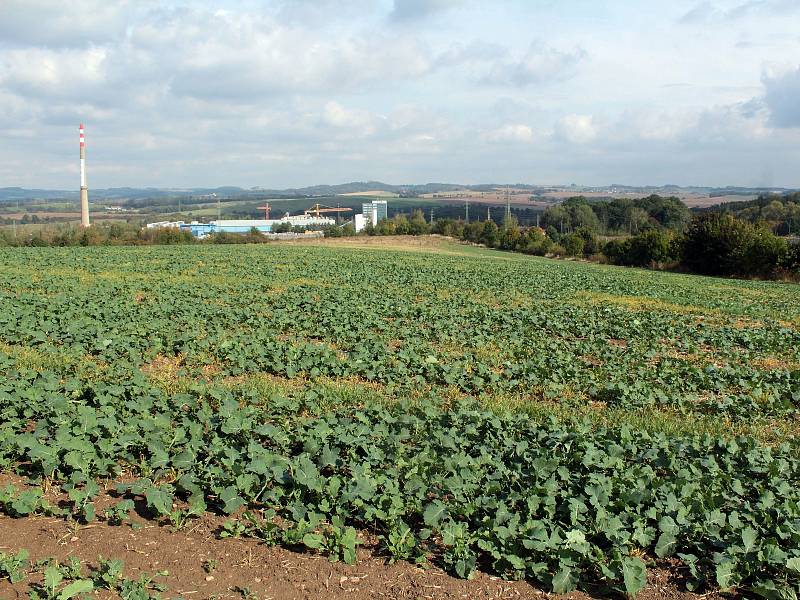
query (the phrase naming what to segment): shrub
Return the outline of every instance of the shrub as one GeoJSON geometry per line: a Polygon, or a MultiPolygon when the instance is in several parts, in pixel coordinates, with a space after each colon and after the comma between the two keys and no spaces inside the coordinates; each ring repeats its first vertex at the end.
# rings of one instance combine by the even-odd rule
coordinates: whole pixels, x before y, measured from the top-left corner
{"type": "Polygon", "coordinates": [[[430,225],[425,220],[423,212],[420,210],[416,210],[412,215],[411,219],[408,221],[409,229],[408,233],[416,236],[430,233],[430,225]]]}
{"type": "Polygon", "coordinates": [[[790,244],[782,265],[786,269],[796,274],[800,274],[800,242],[796,242],[791,244],[790,244]]]}
{"type": "Polygon", "coordinates": [[[611,263],[621,265],[627,264],[627,257],[630,247],[630,237],[625,239],[613,239],[608,241],[604,246],[602,250],[604,255],[608,258],[611,263]]]}
{"type": "Polygon", "coordinates": [[[485,221],[482,226],[479,242],[489,247],[496,247],[498,239],[498,226],[492,221],[485,221]]]}
{"type": "Polygon", "coordinates": [[[590,255],[597,253],[600,249],[600,243],[598,238],[594,231],[585,227],[580,227],[574,232],[584,240],[583,254],[590,255]]]}
{"type": "Polygon", "coordinates": [[[576,256],[583,255],[586,241],[579,233],[571,233],[562,237],[561,243],[567,255],[572,256],[576,256]]]}
{"type": "Polygon", "coordinates": [[[164,244],[168,245],[193,243],[197,240],[192,236],[191,232],[174,228],[156,228],[148,230],[144,230],[145,236],[144,238],[154,244],[164,244]]]}
{"type": "Polygon", "coordinates": [[[786,241],[776,237],[765,226],[742,221],[727,213],[711,213],[695,218],[686,233],[683,245],[683,265],[696,272],[710,275],[773,276],[777,268],[784,263],[789,248],[786,241]]]}
{"type": "Polygon", "coordinates": [[[740,274],[747,276],[759,276],[768,277],[773,276],[780,267],[785,263],[789,250],[789,246],[786,240],[777,236],[765,225],[760,225],[755,227],[754,233],[746,252],[742,255],[740,274]]]}
{"type": "Polygon", "coordinates": [[[526,233],[524,237],[524,246],[523,251],[527,253],[539,256],[543,256],[549,253],[554,245],[551,239],[546,235],[542,229],[538,228],[530,228],[526,233]]]}
{"type": "Polygon", "coordinates": [[[625,259],[625,264],[640,266],[646,266],[658,263],[667,263],[677,261],[680,257],[675,254],[676,248],[673,242],[673,236],[668,232],[656,229],[652,229],[630,238],[625,259]]]}

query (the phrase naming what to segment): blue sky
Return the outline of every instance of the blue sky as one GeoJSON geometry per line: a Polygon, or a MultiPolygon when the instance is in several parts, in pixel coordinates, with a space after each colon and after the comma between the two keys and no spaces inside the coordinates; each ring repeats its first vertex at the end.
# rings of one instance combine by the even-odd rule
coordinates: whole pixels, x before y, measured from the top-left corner
{"type": "Polygon", "coordinates": [[[226,185],[281,187],[375,179],[396,183],[436,181],[608,184],[757,185],[800,186],[800,0],[739,0],[650,2],[569,0],[287,0],[231,2],[199,2],[2,0],[0,8],[0,186],[75,188],[77,177],[77,123],[86,122],[90,186],[203,186],[226,185]]]}

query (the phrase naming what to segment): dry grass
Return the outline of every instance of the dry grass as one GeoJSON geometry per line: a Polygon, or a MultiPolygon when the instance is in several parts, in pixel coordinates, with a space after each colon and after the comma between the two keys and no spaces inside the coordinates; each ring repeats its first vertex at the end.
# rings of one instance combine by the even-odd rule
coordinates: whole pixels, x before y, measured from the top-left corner
{"type": "Polygon", "coordinates": [[[720,313],[716,310],[692,305],[681,305],[668,302],[659,299],[641,296],[633,296],[617,295],[595,292],[581,291],[576,294],[579,303],[602,306],[611,304],[625,308],[632,311],[639,312],[662,311],[683,314],[699,314],[704,315],[720,313]]]}
{"type": "Polygon", "coordinates": [[[800,370],[800,361],[796,360],[787,360],[784,358],[774,357],[765,357],[753,360],[752,362],[753,366],[766,371],[782,370],[791,371],[800,370]]]}
{"type": "Polygon", "coordinates": [[[424,252],[433,252],[446,255],[467,255],[465,247],[446,237],[431,235],[433,236],[388,236],[356,237],[303,239],[291,241],[286,243],[302,245],[327,246],[342,248],[367,249],[379,249],[424,252]]]}

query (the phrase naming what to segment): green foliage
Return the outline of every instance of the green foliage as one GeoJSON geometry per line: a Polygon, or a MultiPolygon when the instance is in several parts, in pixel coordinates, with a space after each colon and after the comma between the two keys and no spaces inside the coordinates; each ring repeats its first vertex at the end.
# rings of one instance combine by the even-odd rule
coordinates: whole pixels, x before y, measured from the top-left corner
{"type": "Polygon", "coordinates": [[[633,237],[622,240],[615,239],[606,243],[603,252],[615,264],[645,267],[649,266],[674,263],[680,261],[680,247],[674,235],[667,231],[656,229],[650,229],[633,237]]]}
{"type": "Polygon", "coordinates": [[[795,274],[800,275],[800,242],[795,242],[791,244],[790,243],[788,251],[782,265],[781,266],[787,270],[795,274]]]}
{"type": "Polygon", "coordinates": [[[341,561],[353,565],[356,561],[356,547],[360,542],[357,538],[356,530],[352,527],[344,525],[342,519],[338,517],[333,517],[332,524],[325,526],[317,533],[310,532],[303,535],[302,542],[307,548],[325,553],[332,562],[341,561]]]}
{"type": "Polygon", "coordinates": [[[401,560],[411,561],[419,563],[423,563],[426,561],[424,552],[422,549],[416,536],[410,527],[403,520],[399,519],[395,522],[390,524],[388,530],[383,539],[383,544],[390,557],[390,562],[401,560]]]}
{"type": "Polygon", "coordinates": [[[770,277],[784,261],[788,252],[788,247],[786,241],[776,237],[765,227],[742,221],[726,213],[713,213],[702,215],[694,220],[686,233],[683,245],[683,263],[692,270],[700,273],[714,275],[730,275],[770,277]]]}
{"type": "Polygon", "coordinates": [[[95,590],[109,590],[126,600],[160,600],[159,591],[164,591],[164,586],[154,583],[152,575],[142,574],[138,580],[126,579],[123,574],[124,564],[121,560],[106,560],[99,556],[97,567],[91,570],[88,576],[84,573],[80,559],[71,555],[65,562],[59,563],[52,558],[43,559],[32,566],[28,558],[28,551],[23,549],[15,555],[0,554],[0,575],[6,576],[12,584],[22,582],[29,574],[38,573],[43,576],[40,582],[30,584],[29,595],[30,600],[67,600],[93,597],[95,590]]]}
{"type": "MultiPolygon", "coordinates": [[[[375,533],[392,558],[422,562],[427,558],[466,578],[479,566],[500,577],[525,578],[558,591],[601,585],[633,596],[645,580],[647,560],[670,557],[683,563],[687,584],[700,591],[728,584],[745,596],[790,594],[799,584],[800,463],[794,439],[770,448],[750,437],[662,433],[658,427],[603,426],[601,421],[568,416],[588,403],[647,416],[665,413],[731,423],[734,427],[796,419],[800,402],[800,380],[789,364],[799,358],[796,289],[762,282],[709,282],[705,279],[517,257],[470,248],[455,256],[405,252],[365,253],[321,248],[199,246],[131,249],[110,253],[85,248],[2,251],[0,370],[0,466],[66,483],[76,512],[93,499],[91,482],[133,472],[138,479],[117,489],[144,502],[151,516],[178,525],[207,508],[238,516],[221,532],[322,552],[338,560],[354,560],[359,530],[375,533]],[[563,409],[562,421],[524,413],[489,409],[479,403],[498,393],[563,409]],[[757,364],[773,356],[787,362],[766,370],[757,364]]],[[[41,490],[0,492],[1,510],[15,517],[44,511],[41,490]]],[[[144,598],[154,590],[140,581],[123,584],[144,598]]],[[[50,590],[59,595],[66,581],[50,590]]]]}
{"type": "Polygon", "coordinates": [[[41,489],[37,488],[33,488],[25,490],[19,490],[14,486],[10,484],[0,490],[0,511],[9,516],[16,518],[37,514],[53,515],[60,514],[61,511],[48,503],[43,497],[41,489]]]}
{"type": "Polygon", "coordinates": [[[577,233],[571,233],[561,237],[561,242],[560,242],[568,256],[580,256],[584,254],[585,245],[585,241],[583,237],[577,233]]]}
{"type": "Polygon", "coordinates": [[[121,598],[125,600],[160,600],[160,592],[165,590],[164,586],[154,582],[154,577],[145,573],[140,575],[138,580],[129,579],[123,576],[124,564],[122,560],[105,560],[101,556],[98,560],[98,566],[92,574],[92,584],[98,589],[105,589],[116,593],[121,598]]]}
{"type": "Polygon", "coordinates": [[[22,549],[16,554],[7,554],[0,551],[0,575],[7,578],[11,584],[17,583],[24,580],[30,566],[28,550],[22,549]]]}
{"type": "Polygon", "coordinates": [[[93,592],[94,588],[93,581],[86,579],[81,579],[70,582],[65,582],[63,573],[58,564],[52,563],[44,569],[44,578],[41,584],[32,586],[29,596],[32,600],[69,600],[93,592]]]}
{"type": "Polygon", "coordinates": [[[637,234],[646,229],[654,227],[680,231],[691,221],[691,213],[684,203],[674,197],[667,198],[654,195],[638,199],[589,200],[581,196],[568,199],[560,205],[548,208],[542,215],[541,223],[553,240],[558,242],[558,234],[570,233],[580,228],[584,228],[594,233],[611,234],[637,234]],[[550,228],[556,235],[550,233],[550,228]]]}
{"type": "Polygon", "coordinates": [[[129,518],[130,512],[134,507],[134,502],[129,499],[124,499],[109,507],[104,510],[104,515],[109,525],[119,526],[120,525],[129,518]]]}
{"type": "Polygon", "coordinates": [[[123,577],[124,562],[121,560],[106,560],[101,556],[98,560],[98,566],[93,575],[93,581],[98,588],[105,589],[114,590],[118,588],[119,584],[123,577]]]}
{"type": "MultiPolygon", "coordinates": [[[[230,519],[224,522],[219,534],[220,538],[229,538],[250,537],[258,539],[269,545],[273,545],[277,543],[285,537],[284,532],[278,524],[274,521],[276,514],[274,510],[265,510],[260,516],[251,511],[245,511],[240,518],[234,519],[230,519]]],[[[297,543],[295,539],[292,543],[297,543]]]]}
{"type": "MultiPolygon", "coordinates": [[[[82,484],[70,483],[64,486],[64,490],[68,492],[68,497],[73,504],[72,513],[74,519],[89,523],[95,520],[96,513],[94,504],[90,501],[99,494],[99,488],[94,480],[89,480],[82,484]]],[[[83,481],[84,477],[80,476],[72,479],[80,481],[83,481]]]]}
{"type": "Polygon", "coordinates": [[[752,223],[765,223],[776,235],[796,235],[800,233],[800,192],[794,192],[781,195],[769,194],[762,194],[756,200],[725,203],[705,210],[716,212],[728,212],[739,219],[748,221],[752,223]]]}

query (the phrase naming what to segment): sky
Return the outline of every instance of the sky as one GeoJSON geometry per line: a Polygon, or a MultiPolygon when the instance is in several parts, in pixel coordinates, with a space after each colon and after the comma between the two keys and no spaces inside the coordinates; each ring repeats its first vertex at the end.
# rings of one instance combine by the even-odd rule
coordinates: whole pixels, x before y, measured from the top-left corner
{"type": "Polygon", "coordinates": [[[782,186],[800,188],[800,0],[493,0],[246,0],[235,2],[120,0],[0,0],[0,186],[69,189],[78,187],[78,123],[86,124],[88,181],[90,187],[207,187],[225,185],[278,188],[353,181],[481,183],[782,186]]]}

